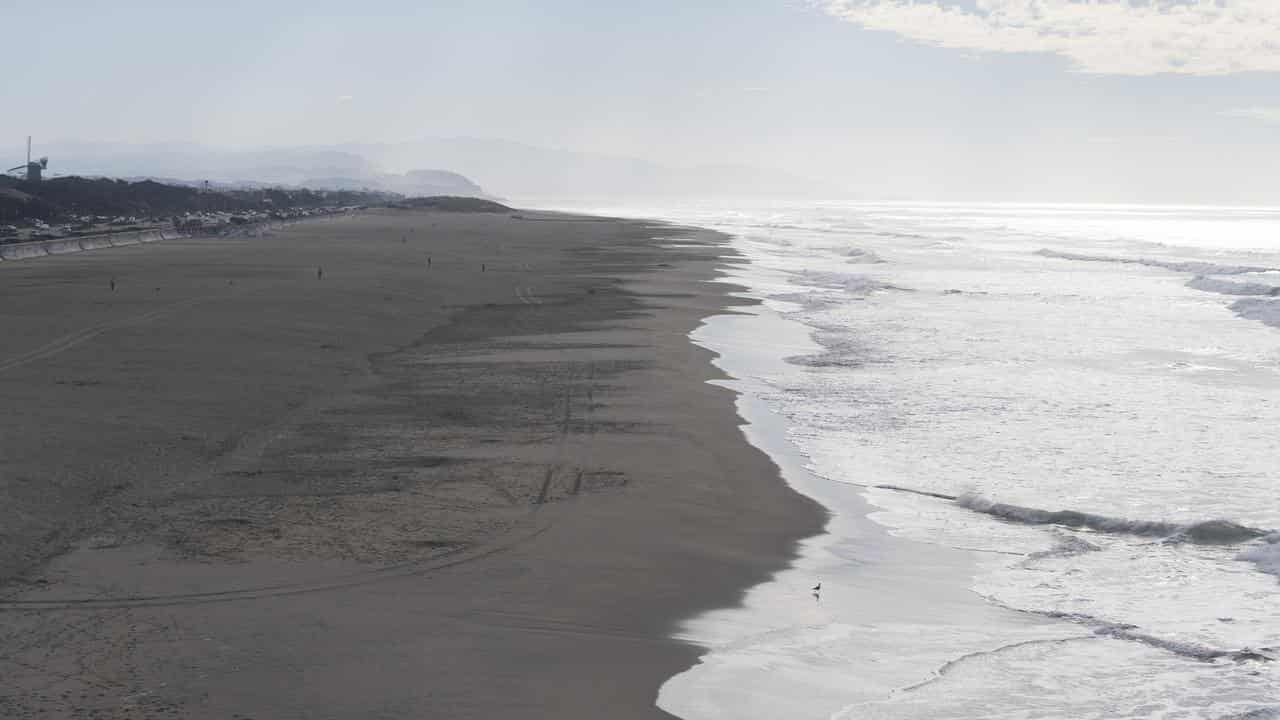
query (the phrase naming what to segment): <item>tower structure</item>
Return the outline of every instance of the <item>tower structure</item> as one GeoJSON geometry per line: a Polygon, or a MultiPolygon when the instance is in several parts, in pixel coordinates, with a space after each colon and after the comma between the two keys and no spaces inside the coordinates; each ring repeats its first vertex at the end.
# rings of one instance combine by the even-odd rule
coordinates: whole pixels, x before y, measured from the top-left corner
{"type": "Polygon", "coordinates": [[[25,171],[25,177],[28,182],[40,182],[42,179],[42,173],[48,166],[48,157],[41,157],[36,161],[32,161],[31,156],[31,146],[32,138],[28,135],[27,142],[27,159],[25,164],[10,168],[4,172],[25,171]]]}

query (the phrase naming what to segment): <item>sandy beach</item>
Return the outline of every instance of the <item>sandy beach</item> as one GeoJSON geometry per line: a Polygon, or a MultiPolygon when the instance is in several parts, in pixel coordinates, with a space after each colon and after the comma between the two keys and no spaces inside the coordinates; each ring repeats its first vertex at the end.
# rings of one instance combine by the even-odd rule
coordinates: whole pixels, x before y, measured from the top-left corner
{"type": "Polygon", "coordinates": [[[694,663],[701,649],[669,638],[677,623],[703,610],[733,605],[747,588],[788,565],[798,540],[820,531],[825,513],[784,485],[774,464],[742,437],[731,391],[712,385],[711,355],[687,339],[703,318],[730,309],[729,286],[712,282],[725,250],[717,233],[638,222],[541,213],[483,214],[382,210],[289,226],[259,237],[193,239],[0,264],[0,402],[10,409],[0,421],[0,716],[17,718],[663,718],[653,702],[663,681],[694,663]]]}

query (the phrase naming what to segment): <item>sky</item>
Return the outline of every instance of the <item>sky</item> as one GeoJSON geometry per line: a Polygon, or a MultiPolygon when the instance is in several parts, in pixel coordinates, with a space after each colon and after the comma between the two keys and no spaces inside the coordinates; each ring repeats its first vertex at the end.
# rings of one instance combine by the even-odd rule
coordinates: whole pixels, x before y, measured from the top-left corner
{"type": "Polygon", "coordinates": [[[930,199],[1154,200],[1258,203],[1280,195],[1280,0],[702,0],[386,1],[162,2],[0,1],[9,65],[0,88],[0,151],[21,161],[24,140],[194,143],[235,148],[405,141],[428,137],[498,138],[547,147],[647,158],[667,164],[751,164],[820,179],[836,192],[859,198],[930,199]]]}

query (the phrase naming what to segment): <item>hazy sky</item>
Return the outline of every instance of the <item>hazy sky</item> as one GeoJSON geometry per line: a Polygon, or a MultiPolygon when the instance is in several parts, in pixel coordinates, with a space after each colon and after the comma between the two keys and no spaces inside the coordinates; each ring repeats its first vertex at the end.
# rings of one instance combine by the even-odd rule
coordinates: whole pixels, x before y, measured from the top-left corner
{"type": "Polygon", "coordinates": [[[1053,188],[1145,188],[1183,200],[1203,189],[1209,195],[1258,200],[1262,188],[1280,193],[1280,0],[761,0],[612,2],[608,0],[336,2],[101,2],[0,0],[9,64],[0,88],[0,146],[19,156],[24,137],[252,146],[394,141],[427,136],[498,137],[540,145],[647,157],[668,163],[731,162],[772,166],[892,194],[943,195],[970,189],[999,192],[1031,182],[1053,188]]]}

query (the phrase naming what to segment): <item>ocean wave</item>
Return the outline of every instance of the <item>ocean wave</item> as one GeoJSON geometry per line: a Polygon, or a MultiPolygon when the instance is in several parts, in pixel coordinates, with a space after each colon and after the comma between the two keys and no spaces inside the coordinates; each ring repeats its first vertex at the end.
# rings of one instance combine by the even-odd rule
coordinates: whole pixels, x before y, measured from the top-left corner
{"type": "Polygon", "coordinates": [[[843,234],[865,230],[867,226],[861,223],[824,223],[820,222],[808,223],[746,223],[741,226],[771,232],[779,230],[784,231],[798,231],[821,234],[843,234]]]}
{"type": "Polygon", "coordinates": [[[1186,286],[1193,289],[1225,295],[1258,296],[1280,296],[1280,286],[1262,283],[1242,282],[1236,282],[1200,275],[1187,282],[1186,286]]]}
{"type": "MultiPolygon", "coordinates": [[[[1223,519],[1186,523],[1127,519],[1069,510],[1051,511],[997,502],[976,494],[951,495],[886,484],[864,486],[951,501],[962,507],[1008,521],[1034,526],[1056,525],[1078,529],[1082,528],[1104,533],[1159,538],[1168,543],[1187,543],[1201,545],[1237,545],[1258,540],[1263,543],[1248,547],[1235,556],[1236,560],[1253,563],[1259,571],[1280,577],[1280,531],[1258,529],[1223,519]]],[[[1085,540],[1060,533],[1053,548],[1028,555],[1029,561],[1055,557],[1065,557],[1082,554],[1101,549],[1085,540]]]]}
{"type": "Polygon", "coordinates": [[[1261,322],[1272,327],[1280,327],[1280,301],[1257,298],[1247,298],[1236,301],[1229,306],[1231,310],[1240,317],[1261,322]]]}
{"type": "Polygon", "coordinates": [[[1248,647],[1235,650],[1224,650],[1188,641],[1174,640],[1160,637],[1139,631],[1131,626],[1109,624],[1094,630],[1096,634],[1139,643],[1184,657],[1203,662],[1211,662],[1222,659],[1227,659],[1236,662],[1275,662],[1274,648],[1253,649],[1248,647]]]}
{"type": "Polygon", "coordinates": [[[915,240],[931,240],[936,239],[935,236],[920,233],[896,231],[878,230],[869,233],[870,235],[887,238],[915,240]]]}
{"type": "Polygon", "coordinates": [[[1273,706],[1275,707],[1260,708],[1236,714],[1221,717],[1219,720],[1275,720],[1280,719],[1280,706],[1273,706]]]}
{"type": "Polygon", "coordinates": [[[808,270],[798,273],[805,284],[815,287],[826,289],[841,290],[851,294],[868,294],[874,291],[887,288],[887,285],[868,276],[860,274],[808,270]]]}
{"type": "Polygon", "coordinates": [[[1051,511],[997,502],[975,494],[964,494],[955,498],[955,502],[962,507],[1010,521],[1030,525],[1057,525],[1075,528],[1083,528],[1108,533],[1163,538],[1167,541],[1211,545],[1236,544],[1268,536],[1270,531],[1249,527],[1227,520],[1211,520],[1194,523],[1180,523],[1112,517],[1072,510],[1051,511]]]}
{"type": "Polygon", "coordinates": [[[765,297],[770,300],[798,304],[808,311],[837,305],[841,302],[818,291],[810,290],[771,294],[765,297]]]}
{"type": "Polygon", "coordinates": [[[1038,645],[1061,645],[1082,640],[1090,640],[1093,636],[1085,635],[1079,637],[1040,639],[1016,642],[1005,645],[989,650],[980,650],[966,653],[955,659],[948,661],[935,671],[931,678],[903,688],[898,692],[905,693],[912,693],[937,682],[948,675],[956,668],[963,664],[979,658],[988,658],[1017,649],[1038,645]]]}
{"type": "Polygon", "coordinates": [[[806,367],[821,368],[843,367],[848,368],[862,367],[879,362],[869,345],[861,338],[841,330],[825,330],[818,327],[812,337],[817,343],[823,347],[823,351],[814,354],[790,356],[783,359],[789,364],[806,367]]]}
{"type": "Polygon", "coordinates": [[[1280,577],[1280,533],[1272,533],[1263,538],[1265,544],[1259,545],[1246,549],[1236,556],[1236,559],[1253,563],[1260,571],[1280,577]]]}
{"type": "Polygon", "coordinates": [[[908,289],[883,282],[863,274],[826,271],[807,270],[795,273],[805,284],[823,289],[840,290],[852,295],[868,295],[878,291],[886,290],[893,291],[904,291],[908,289]]]}
{"type": "Polygon", "coordinates": [[[884,264],[886,261],[874,252],[859,248],[851,248],[844,253],[845,257],[849,258],[846,262],[853,264],[884,264]]]}
{"type": "Polygon", "coordinates": [[[1035,552],[1028,556],[1028,560],[1032,561],[1050,558],[1062,558],[1075,556],[1100,550],[1098,546],[1076,536],[1059,532],[1056,536],[1054,546],[1048,550],[1035,552]]]}
{"type": "Polygon", "coordinates": [[[1101,262],[1123,264],[1134,264],[1199,275],[1236,275],[1276,271],[1277,268],[1261,266],[1230,265],[1201,261],[1168,261],[1145,258],[1130,258],[1082,254],[1048,249],[1042,249],[1035,252],[1044,257],[1087,262],[1101,262]]]}
{"type": "Polygon", "coordinates": [[[746,240],[758,244],[781,248],[790,248],[794,247],[794,243],[784,237],[776,238],[770,235],[749,234],[741,236],[746,240]]]}
{"type": "Polygon", "coordinates": [[[1086,614],[1074,612],[1022,610],[1031,614],[1075,623],[1093,628],[1095,635],[1135,642],[1193,660],[1209,662],[1225,659],[1237,662],[1272,662],[1276,660],[1277,647],[1255,648],[1248,647],[1232,650],[1225,650],[1189,641],[1164,638],[1144,632],[1135,625],[1110,621],[1086,614]]]}

